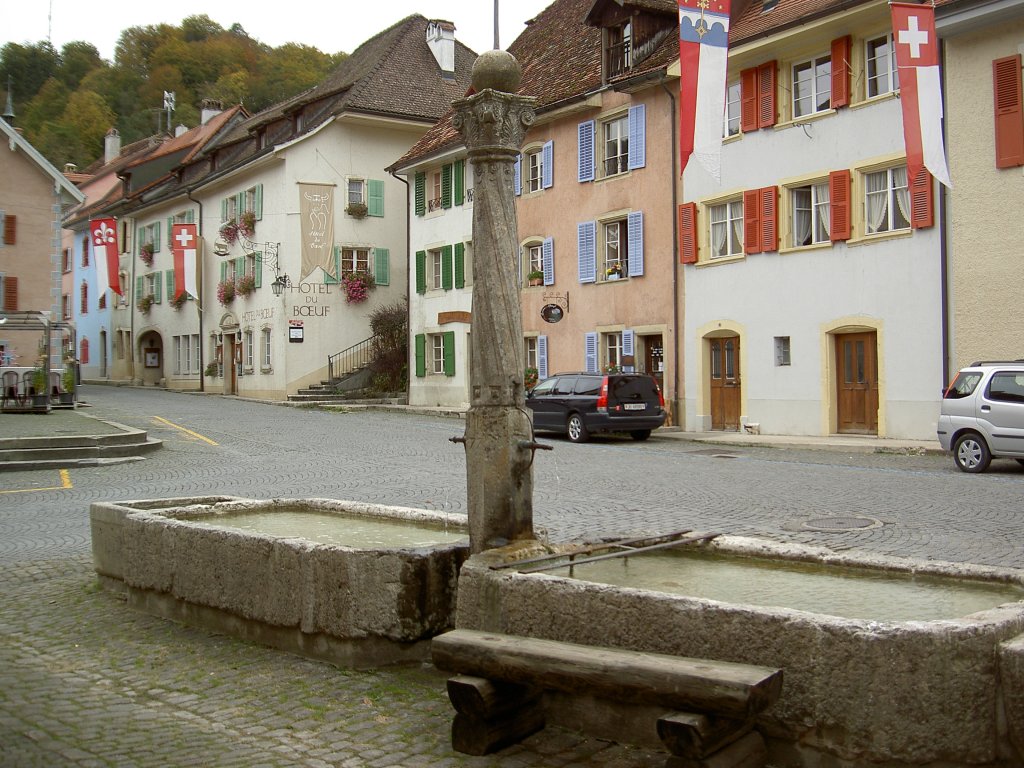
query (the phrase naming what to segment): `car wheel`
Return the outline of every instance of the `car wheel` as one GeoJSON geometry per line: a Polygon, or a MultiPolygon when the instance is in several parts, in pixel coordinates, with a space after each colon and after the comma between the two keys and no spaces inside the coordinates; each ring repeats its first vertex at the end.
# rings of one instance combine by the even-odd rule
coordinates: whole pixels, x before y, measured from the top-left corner
{"type": "Polygon", "coordinates": [[[975,433],[967,433],[958,437],[953,446],[953,456],[955,465],[963,472],[972,473],[979,473],[985,471],[991,460],[991,455],[985,440],[975,433]]]}
{"type": "Polygon", "coordinates": [[[589,433],[580,414],[574,413],[569,416],[567,423],[567,431],[568,437],[571,442],[578,443],[586,442],[589,438],[589,433]]]}
{"type": "Polygon", "coordinates": [[[651,430],[635,430],[630,432],[632,439],[636,441],[643,441],[648,439],[651,434],[651,430]]]}

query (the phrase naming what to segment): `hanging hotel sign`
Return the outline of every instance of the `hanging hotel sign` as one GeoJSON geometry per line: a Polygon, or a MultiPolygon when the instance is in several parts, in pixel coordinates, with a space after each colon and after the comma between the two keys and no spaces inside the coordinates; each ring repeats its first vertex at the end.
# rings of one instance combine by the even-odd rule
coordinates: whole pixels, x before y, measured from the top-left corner
{"type": "Polygon", "coordinates": [[[289,343],[303,343],[304,339],[304,328],[303,321],[289,320],[288,331],[288,335],[289,343]]]}

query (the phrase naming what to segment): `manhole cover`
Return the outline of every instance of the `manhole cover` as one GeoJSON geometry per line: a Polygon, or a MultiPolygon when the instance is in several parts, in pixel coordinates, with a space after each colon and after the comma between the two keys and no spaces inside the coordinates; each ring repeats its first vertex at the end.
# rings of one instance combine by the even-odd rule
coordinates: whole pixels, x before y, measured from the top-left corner
{"type": "Polygon", "coordinates": [[[858,531],[881,527],[883,522],[875,518],[864,516],[836,516],[832,517],[824,517],[811,519],[804,522],[801,526],[807,530],[826,532],[858,531]]]}

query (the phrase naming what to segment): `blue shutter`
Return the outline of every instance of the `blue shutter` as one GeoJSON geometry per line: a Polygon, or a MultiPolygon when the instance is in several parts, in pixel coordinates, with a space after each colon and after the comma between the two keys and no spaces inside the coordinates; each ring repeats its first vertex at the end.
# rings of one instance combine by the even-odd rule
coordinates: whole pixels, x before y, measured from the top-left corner
{"type": "Polygon", "coordinates": [[[542,152],[542,188],[547,189],[553,187],[553,141],[550,140],[543,145],[542,152]]]}
{"type": "Polygon", "coordinates": [[[521,195],[522,183],[521,185],[522,158],[522,154],[517,154],[514,164],[514,173],[513,177],[514,193],[517,196],[521,195]]]}
{"type": "Polygon", "coordinates": [[[578,124],[578,182],[593,182],[595,178],[595,156],[594,152],[595,122],[592,120],[578,124]]]}
{"type": "MultiPolygon", "coordinates": [[[[622,352],[623,356],[634,356],[635,344],[635,335],[633,330],[627,329],[622,332],[622,352]]],[[[635,371],[635,366],[622,366],[623,371],[631,373],[635,371]]]]}
{"type": "Polygon", "coordinates": [[[544,275],[544,285],[553,285],[555,280],[554,274],[553,251],[553,238],[547,238],[543,241],[542,248],[542,267],[544,275]]]}
{"type": "Polygon", "coordinates": [[[627,220],[628,254],[628,277],[642,276],[644,272],[643,219],[643,211],[635,211],[628,214],[627,220]]]}
{"type": "Polygon", "coordinates": [[[390,270],[389,249],[385,248],[373,248],[374,258],[374,280],[376,285],[389,285],[389,274],[390,270]]]}
{"type": "Polygon", "coordinates": [[[598,365],[598,334],[595,332],[589,332],[585,334],[585,357],[586,363],[585,368],[586,372],[595,373],[599,372],[598,365]]]}
{"type": "Polygon", "coordinates": [[[541,381],[548,378],[548,340],[546,335],[537,336],[537,358],[538,380],[541,381]]]}
{"type": "Polygon", "coordinates": [[[629,171],[645,167],[646,162],[645,139],[645,115],[646,109],[645,105],[642,104],[629,108],[628,122],[629,130],[628,165],[629,171]]]}
{"type": "Polygon", "coordinates": [[[591,283],[596,282],[596,221],[578,223],[578,266],[579,282],[584,283],[591,283]]]}

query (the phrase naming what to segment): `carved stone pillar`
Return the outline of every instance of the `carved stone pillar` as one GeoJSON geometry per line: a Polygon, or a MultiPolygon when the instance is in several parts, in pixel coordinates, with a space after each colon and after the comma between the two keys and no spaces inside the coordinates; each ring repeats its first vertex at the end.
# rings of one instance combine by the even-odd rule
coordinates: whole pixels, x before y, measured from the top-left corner
{"type": "Polygon", "coordinates": [[[473,294],[470,381],[471,406],[467,414],[465,439],[470,537],[472,553],[533,537],[532,514],[532,428],[525,408],[523,343],[518,274],[518,234],[513,189],[513,166],[527,128],[533,123],[535,99],[515,95],[522,74],[518,63],[509,53],[495,50],[481,55],[473,67],[474,96],[455,102],[454,124],[464,137],[474,172],[473,251],[473,294]]]}

